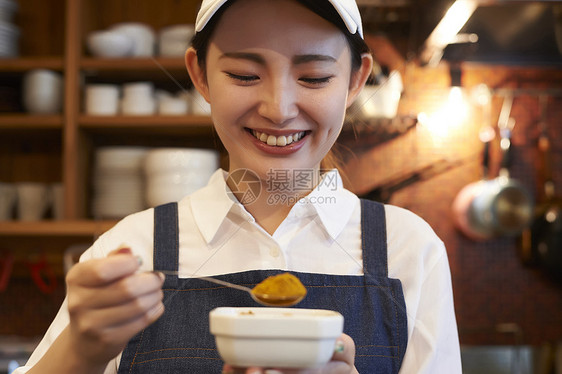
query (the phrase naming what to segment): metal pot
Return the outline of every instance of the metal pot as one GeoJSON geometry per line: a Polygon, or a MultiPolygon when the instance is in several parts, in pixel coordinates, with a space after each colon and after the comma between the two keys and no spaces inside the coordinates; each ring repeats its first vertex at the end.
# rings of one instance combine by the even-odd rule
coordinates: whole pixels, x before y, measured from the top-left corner
{"type": "Polygon", "coordinates": [[[453,209],[457,225],[461,231],[471,239],[480,240],[490,239],[497,236],[512,236],[520,234],[529,224],[533,216],[533,205],[532,198],[523,185],[504,174],[490,180],[482,180],[465,186],[457,196],[453,205],[453,209]]]}
{"type": "Polygon", "coordinates": [[[474,197],[472,201],[468,212],[470,221],[477,227],[482,228],[487,233],[498,236],[511,236],[519,234],[529,225],[533,215],[533,205],[531,197],[523,185],[508,176],[502,175],[492,180],[482,182],[478,192],[474,197]]]}
{"type": "Polygon", "coordinates": [[[484,141],[484,151],[483,162],[485,178],[478,182],[472,183],[464,187],[457,196],[453,204],[453,208],[457,225],[462,232],[469,237],[476,240],[484,240],[499,236],[512,236],[520,234],[530,223],[533,216],[534,204],[531,196],[525,187],[516,180],[509,177],[509,168],[511,160],[511,131],[515,123],[509,116],[513,98],[507,97],[504,102],[498,125],[501,137],[500,145],[502,150],[501,168],[498,177],[490,180],[486,179],[489,158],[488,153],[490,140],[484,141]]]}

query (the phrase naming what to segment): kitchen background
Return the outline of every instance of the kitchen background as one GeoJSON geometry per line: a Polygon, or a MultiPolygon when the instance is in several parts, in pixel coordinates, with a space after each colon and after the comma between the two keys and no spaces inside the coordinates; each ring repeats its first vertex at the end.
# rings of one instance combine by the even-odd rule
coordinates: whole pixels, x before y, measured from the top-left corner
{"type": "MultiPolygon", "coordinates": [[[[561,30],[562,2],[549,1],[521,2],[515,1],[361,0],[368,42],[381,69],[357,107],[352,107],[338,144],[347,186],[359,195],[408,208],[426,219],[446,244],[452,273],[458,323],[466,373],[553,373],[561,370],[562,312],[560,217],[551,215],[553,238],[547,247],[527,246],[528,230],[518,229],[508,235],[487,232],[482,240],[459,228],[458,220],[468,213],[452,209],[458,195],[470,183],[498,176],[502,154],[499,128],[508,124],[501,119],[512,118],[509,176],[519,182],[538,210],[546,200],[544,185],[550,174],[558,198],[562,184],[562,41],[561,30]],[[437,27],[453,4],[466,6],[464,17],[457,15],[452,30],[437,27]],[[483,168],[483,136],[488,133],[490,161],[486,173],[483,168]],[[548,149],[549,164],[545,164],[542,150],[548,149]]],[[[190,88],[175,38],[187,37],[186,28],[172,26],[193,22],[199,1],[66,0],[0,0],[0,188],[4,205],[5,190],[25,182],[40,183],[65,192],[56,206],[53,202],[38,220],[23,220],[19,205],[11,205],[0,223],[0,329],[1,363],[22,355],[47,328],[64,298],[64,258],[70,259],[112,225],[122,211],[110,211],[100,195],[103,188],[99,171],[104,148],[115,146],[162,148],[175,147],[220,148],[206,111],[199,98],[181,92],[190,88]],[[146,28],[135,28],[129,39],[141,40],[137,44],[111,39],[122,48],[109,49],[107,34],[127,21],[150,26],[158,48],[142,52],[146,28]],[[60,81],[60,104],[38,105],[31,92],[40,93],[46,83],[29,84],[36,69],[50,70],[46,80],[60,81]],[[116,88],[137,98],[148,93],[153,109],[96,101],[94,86],[104,84],[106,98],[116,88]]],[[[518,199],[516,214],[524,211],[526,200],[518,199]]]]}

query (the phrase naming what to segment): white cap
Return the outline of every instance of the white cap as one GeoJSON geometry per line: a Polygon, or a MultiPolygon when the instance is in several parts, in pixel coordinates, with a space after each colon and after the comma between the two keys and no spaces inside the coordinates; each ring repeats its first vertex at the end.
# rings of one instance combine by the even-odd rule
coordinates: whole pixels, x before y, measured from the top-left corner
{"type": "MultiPolygon", "coordinates": [[[[354,34],[358,32],[363,39],[363,34],[361,16],[355,0],[328,0],[333,6],[341,17],[350,33],[354,34]]],[[[203,0],[201,7],[197,16],[195,27],[196,32],[201,31],[220,7],[229,0],[203,0]]]]}

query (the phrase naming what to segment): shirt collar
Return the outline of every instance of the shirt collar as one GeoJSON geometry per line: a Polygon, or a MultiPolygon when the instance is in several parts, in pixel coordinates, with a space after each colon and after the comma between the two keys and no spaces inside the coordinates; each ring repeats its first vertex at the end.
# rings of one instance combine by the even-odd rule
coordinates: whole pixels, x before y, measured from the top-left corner
{"type": "Polygon", "coordinates": [[[219,169],[211,176],[208,185],[190,195],[190,201],[193,215],[196,223],[200,231],[207,243],[210,243],[216,234],[227,215],[231,212],[249,216],[244,218],[248,220],[254,220],[245,209],[231,194],[230,190],[225,181],[227,174],[225,170],[219,169]]]}
{"type": "MultiPolygon", "coordinates": [[[[330,237],[335,240],[346,226],[355,208],[358,197],[344,188],[342,180],[336,168],[324,173],[319,183],[309,194],[297,202],[287,218],[301,218],[306,216],[317,215],[322,226],[330,237]]],[[[247,221],[255,222],[254,218],[233,196],[226,182],[227,172],[219,168],[212,176],[206,186],[190,195],[190,200],[193,216],[200,231],[207,243],[211,242],[229,213],[240,217],[247,221]]]]}
{"type": "Polygon", "coordinates": [[[344,229],[352,215],[357,203],[358,197],[344,188],[342,179],[337,169],[333,169],[325,172],[322,176],[317,186],[306,196],[297,203],[291,213],[295,212],[298,215],[304,215],[307,213],[298,213],[301,209],[308,212],[308,214],[316,214],[325,230],[334,241],[344,229]]]}

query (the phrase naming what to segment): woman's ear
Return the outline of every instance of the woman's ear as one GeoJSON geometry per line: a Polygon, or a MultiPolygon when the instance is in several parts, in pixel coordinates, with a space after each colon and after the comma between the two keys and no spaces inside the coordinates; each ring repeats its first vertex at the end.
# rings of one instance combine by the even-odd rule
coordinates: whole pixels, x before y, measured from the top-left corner
{"type": "Polygon", "coordinates": [[[351,77],[348,96],[347,100],[346,107],[349,108],[363,88],[370,75],[372,71],[373,61],[372,56],[366,53],[361,55],[361,66],[357,70],[353,72],[351,77]]]}
{"type": "Polygon", "coordinates": [[[186,67],[192,83],[199,93],[204,97],[207,102],[209,102],[209,94],[205,71],[200,67],[197,56],[197,51],[191,47],[186,50],[185,56],[185,61],[186,67]]]}

